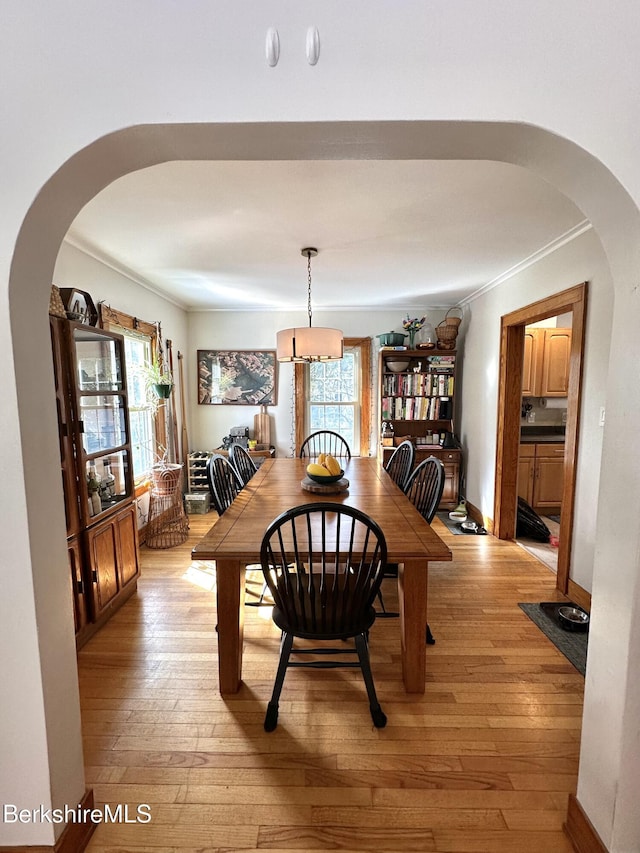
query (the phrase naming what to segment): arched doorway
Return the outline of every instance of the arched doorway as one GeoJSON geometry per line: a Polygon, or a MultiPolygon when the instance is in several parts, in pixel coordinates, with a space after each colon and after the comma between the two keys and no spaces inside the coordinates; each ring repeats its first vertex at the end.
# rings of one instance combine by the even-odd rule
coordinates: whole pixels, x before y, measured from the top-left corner
{"type": "MultiPolygon", "coordinates": [[[[24,513],[29,534],[29,554],[40,650],[35,654],[33,634],[25,637],[31,651],[31,666],[41,672],[47,730],[57,734],[48,738],[47,772],[61,801],[73,801],[68,791],[83,787],[74,649],[71,640],[71,613],[64,613],[67,580],[62,573],[51,573],[51,564],[65,565],[61,487],[57,466],[56,420],[53,399],[43,402],[33,391],[41,381],[51,385],[52,377],[48,346],[33,346],[33,341],[46,341],[46,307],[58,248],[74,216],[89,199],[122,174],[174,159],[283,159],[344,158],[495,159],[529,168],[564,192],[585,212],[598,230],[610,258],[613,274],[618,283],[633,282],[635,247],[640,244],[639,211],[605,166],[574,144],[535,127],[505,123],[415,122],[282,123],[207,125],[152,125],[126,129],[99,139],[69,159],[43,187],[26,216],[17,240],[9,283],[9,303],[18,419],[22,431],[21,462],[26,498],[24,513]],[[76,759],[69,761],[69,749],[76,759]],[[28,428],[37,422],[38,430],[28,428]]],[[[10,506],[11,496],[5,495],[0,504],[10,506]]],[[[16,636],[8,636],[7,643],[16,643],[16,636]]]]}

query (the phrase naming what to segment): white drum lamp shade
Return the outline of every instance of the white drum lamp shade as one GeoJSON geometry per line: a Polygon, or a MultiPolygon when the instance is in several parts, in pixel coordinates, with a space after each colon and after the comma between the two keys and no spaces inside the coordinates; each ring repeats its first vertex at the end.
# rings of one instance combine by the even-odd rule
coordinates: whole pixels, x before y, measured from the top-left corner
{"type": "Polygon", "coordinates": [[[343,358],[343,333],[337,329],[312,326],[311,295],[311,257],[317,256],[317,248],[306,248],[301,250],[301,254],[307,257],[308,277],[308,312],[309,322],[308,326],[290,328],[277,332],[277,361],[282,362],[308,362],[325,361],[343,358]]]}
{"type": "Polygon", "coordinates": [[[297,327],[283,330],[277,333],[277,359],[282,362],[309,361],[323,361],[343,358],[343,335],[340,330],[323,327],[297,327]]]}

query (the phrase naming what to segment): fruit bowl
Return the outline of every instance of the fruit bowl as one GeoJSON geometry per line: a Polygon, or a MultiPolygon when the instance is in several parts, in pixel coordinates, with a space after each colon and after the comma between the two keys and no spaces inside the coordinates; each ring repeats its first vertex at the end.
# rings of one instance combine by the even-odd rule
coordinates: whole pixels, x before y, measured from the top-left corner
{"type": "Polygon", "coordinates": [[[344,470],[341,469],[340,473],[336,475],[330,475],[324,476],[313,474],[307,472],[306,476],[311,480],[316,483],[322,485],[328,484],[332,484],[338,482],[344,475],[344,470]]]}

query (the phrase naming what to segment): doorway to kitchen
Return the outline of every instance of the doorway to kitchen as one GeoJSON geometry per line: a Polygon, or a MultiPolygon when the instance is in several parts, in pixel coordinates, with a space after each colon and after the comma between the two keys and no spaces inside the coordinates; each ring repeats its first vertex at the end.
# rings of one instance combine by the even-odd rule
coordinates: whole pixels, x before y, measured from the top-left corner
{"type": "Polygon", "coordinates": [[[587,286],[586,282],[505,315],[501,318],[501,339],[495,486],[494,535],[502,539],[515,538],[517,515],[518,477],[521,430],[523,369],[525,361],[525,328],[558,315],[571,314],[572,331],[569,357],[568,402],[564,437],[562,494],[556,581],[556,588],[566,594],[569,590],[569,574],[575,498],[575,489],[583,350],[584,344],[587,286]]]}
{"type": "Polygon", "coordinates": [[[568,385],[572,328],[572,311],[525,326],[520,433],[517,486],[518,504],[518,522],[516,526],[516,542],[556,574],[557,566],[564,472],[564,443],[568,403],[568,385]],[[530,511],[540,530],[523,523],[530,511]]]}

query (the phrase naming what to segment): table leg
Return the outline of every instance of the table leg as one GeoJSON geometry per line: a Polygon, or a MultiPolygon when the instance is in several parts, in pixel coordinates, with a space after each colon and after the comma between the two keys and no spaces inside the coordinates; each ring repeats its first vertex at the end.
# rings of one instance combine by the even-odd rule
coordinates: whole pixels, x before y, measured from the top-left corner
{"type": "Polygon", "coordinates": [[[425,560],[408,560],[399,564],[398,577],[398,586],[401,640],[402,670],[405,689],[408,693],[425,693],[426,662],[426,642],[425,637],[427,618],[427,590],[428,568],[425,560]]]}
{"type": "Polygon", "coordinates": [[[222,695],[237,693],[241,685],[243,642],[245,584],[245,564],[234,560],[216,560],[217,604],[219,687],[222,695]]]}

